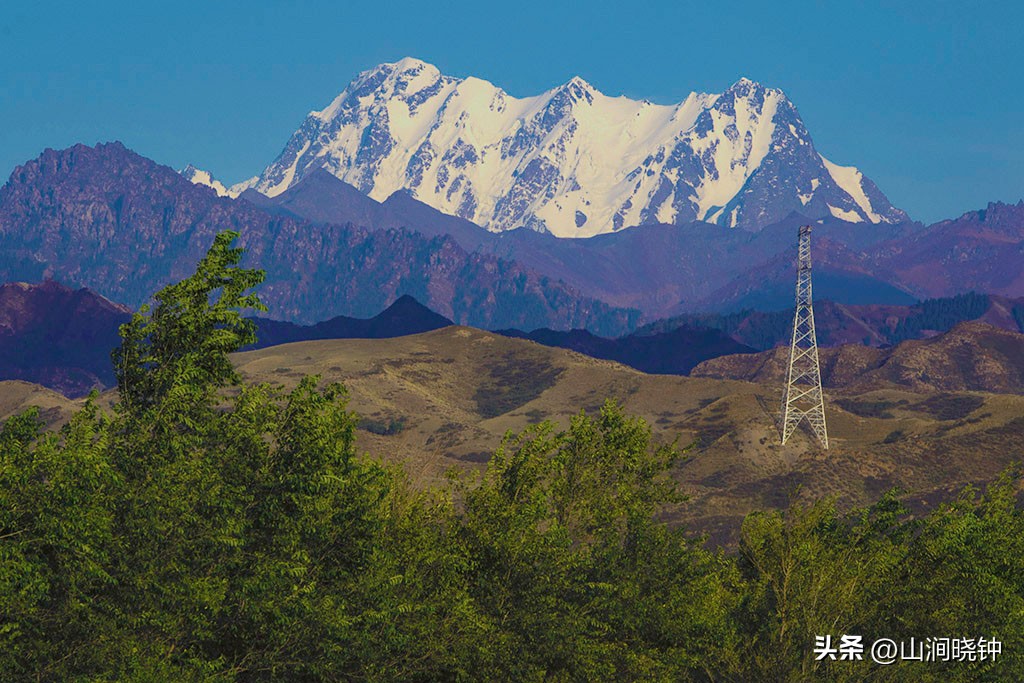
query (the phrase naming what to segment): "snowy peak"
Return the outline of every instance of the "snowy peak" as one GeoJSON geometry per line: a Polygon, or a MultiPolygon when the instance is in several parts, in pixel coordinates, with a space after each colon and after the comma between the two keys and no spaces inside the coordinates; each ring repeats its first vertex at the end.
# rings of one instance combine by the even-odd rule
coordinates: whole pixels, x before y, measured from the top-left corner
{"type": "Polygon", "coordinates": [[[415,107],[418,100],[429,98],[432,93],[428,91],[435,86],[441,86],[457,80],[443,76],[435,66],[414,58],[407,57],[397,62],[383,64],[359,74],[331,104],[323,110],[313,112],[309,115],[325,122],[329,122],[354,104],[358,106],[370,98],[375,102],[386,102],[393,99],[403,101],[415,107]]]}
{"type": "Polygon", "coordinates": [[[689,205],[685,202],[674,207],[690,219],[721,222],[733,227],[740,223],[741,211],[738,206],[726,211],[730,203],[743,189],[769,153],[779,147],[776,119],[781,105],[784,110],[788,102],[781,90],[769,89],[744,78],[725,91],[707,108],[700,113],[694,126],[673,150],[684,167],[691,165],[699,169],[695,183],[688,183],[692,189],[689,205]]]}
{"type": "Polygon", "coordinates": [[[190,164],[179,171],[181,175],[193,183],[199,185],[209,187],[215,191],[218,196],[237,196],[237,193],[232,194],[230,190],[208,172],[197,168],[190,164]]]}
{"type": "Polygon", "coordinates": [[[720,94],[693,93],[679,104],[661,105],[608,96],[579,76],[536,97],[516,98],[486,80],[448,77],[428,63],[409,57],[361,72],[325,109],[311,112],[277,158],[260,176],[230,189],[236,193],[250,187],[273,197],[321,168],[381,202],[400,189],[437,209],[497,231],[526,227],[566,237],[588,236],[646,223],[680,224],[700,220],[756,230],[797,211],[813,219],[833,215],[852,221],[897,222],[906,219],[857,168],[835,166],[819,155],[796,109],[783,92],[742,77],[720,94]]]}
{"type": "Polygon", "coordinates": [[[744,76],[740,78],[725,91],[727,93],[737,93],[745,96],[756,91],[763,91],[768,90],[763,85],[744,76]]]}
{"type": "Polygon", "coordinates": [[[408,57],[394,63],[385,64],[364,73],[362,78],[357,81],[357,90],[372,91],[376,96],[410,98],[439,81],[443,77],[437,68],[423,61],[408,57]]]}
{"type": "Polygon", "coordinates": [[[556,89],[575,102],[585,102],[589,104],[593,103],[595,95],[602,95],[597,89],[585,80],[578,76],[575,76],[562,86],[556,89]]]}

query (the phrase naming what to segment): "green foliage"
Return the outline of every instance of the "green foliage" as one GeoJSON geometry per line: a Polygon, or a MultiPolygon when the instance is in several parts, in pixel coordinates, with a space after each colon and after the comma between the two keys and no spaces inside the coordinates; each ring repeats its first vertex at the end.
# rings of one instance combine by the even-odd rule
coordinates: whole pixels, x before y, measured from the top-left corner
{"type": "Polygon", "coordinates": [[[580,413],[566,432],[556,432],[552,423],[542,423],[517,436],[510,435],[491,461],[481,483],[463,489],[465,516],[462,534],[475,571],[468,578],[471,593],[489,633],[484,646],[471,653],[475,679],[547,680],[678,679],[699,666],[699,643],[706,640],[706,629],[724,631],[726,592],[717,573],[709,570],[716,558],[653,520],[659,505],[678,499],[666,471],[678,454],[672,447],[651,448],[649,428],[640,419],[626,417],[619,406],[608,402],[595,419],[580,413]]]}
{"type": "Polygon", "coordinates": [[[739,564],[747,580],[741,623],[744,634],[740,669],[744,678],[770,680],[862,680],[867,672],[864,664],[817,662],[811,649],[817,635],[829,634],[889,635],[864,633],[886,608],[878,603],[876,595],[891,585],[892,576],[905,548],[894,542],[902,538],[902,530],[892,530],[893,519],[902,511],[890,495],[859,519],[843,520],[828,500],[805,507],[795,504],[785,512],[752,513],[743,524],[739,564]]]}
{"type": "Polygon", "coordinates": [[[112,504],[119,483],[105,456],[108,428],[91,401],[59,434],[41,434],[34,410],[8,420],[0,431],[0,678],[8,680],[31,673],[48,680],[62,680],[63,661],[80,653],[84,660],[89,655],[83,651],[92,635],[105,624],[105,616],[93,608],[93,599],[107,590],[113,579],[110,565],[114,539],[112,504]]]}
{"type": "Polygon", "coordinates": [[[357,427],[374,434],[388,436],[400,433],[406,428],[406,421],[404,417],[389,417],[382,419],[368,418],[364,417],[359,420],[357,427]]]}
{"type": "Polygon", "coordinates": [[[198,265],[196,273],[183,281],[167,286],[155,295],[156,306],[151,315],[147,304],[121,327],[122,346],[112,354],[121,405],[124,410],[139,413],[173,392],[205,392],[239,380],[227,354],[255,342],[255,323],[240,316],[239,309],[267,310],[256,296],[244,293],[264,280],[264,272],[238,268],[243,249],[230,247],[238,233],[224,232],[217,236],[211,248],[198,265]]]}
{"type": "Polygon", "coordinates": [[[924,300],[911,307],[910,315],[895,325],[887,334],[887,340],[893,345],[905,340],[920,338],[924,330],[946,331],[961,322],[977,319],[987,311],[991,303],[989,295],[970,292],[952,297],[924,300]]]}
{"type": "Polygon", "coordinates": [[[932,681],[1022,680],[1024,668],[1019,658],[1010,655],[1024,637],[1024,565],[1021,554],[1023,515],[1014,499],[1020,476],[1007,473],[991,485],[983,497],[969,489],[954,503],[922,518],[911,519],[892,491],[869,509],[841,517],[827,500],[807,506],[793,505],[788,511],[753,514],[744,522],[739,565],[746,580],[737,624],[741,631],[740,668],[731,677],[739,680],[932,681]],[[912,637],[920,641],[929,637],[987,637],[1002,641],[1004,655],[994,661],[948,662],[899,661],[884,667],[873,664],[865,650],[865,661],[816,661],[811,648],[816,635],[862,635],[866,644],[883,637],[906,642],[912,637]]]}
{"type": "Polygon", "coordinates": [[[108,416],[91,401],[58,433],[44,433],[34,410],[10,419],[0,427],[0,681],[259,681],[583,681],[1024,680],[1024,590],[1024,514],[1015,504],[1019,478],[1008,473],[981,495],[972,490],[927,516],[912,518],[891,493],[869,509],[842,515],[829,500],[748,516],[737,553],[709,552],[698,539],[658,521],[664,505],[681,501],[669,475],[680,454],[675,445],[653,445],[649,426],[608,402],[597,415],[578,414],[564,431],[546,421],[507,437],[482,474],[424,490],[411,486],[403,471],[358,456],[353,443],[358,418],[346,409],[345,389],[307,377],[291,390],[241,382],[227,355],[253,339],[240,310],[260,305],[250,291],[262,275],[239,267],[229,232],[219,237],[192,277],[159,292],[153,312],[143,311],[125,326],[116,358],[123,399],[108,416]],[[985,636],[1001,639],[1006,655],[995,662],[872,665],[868,662],[815,661],[815,635],[880,637],[985,636]]]}

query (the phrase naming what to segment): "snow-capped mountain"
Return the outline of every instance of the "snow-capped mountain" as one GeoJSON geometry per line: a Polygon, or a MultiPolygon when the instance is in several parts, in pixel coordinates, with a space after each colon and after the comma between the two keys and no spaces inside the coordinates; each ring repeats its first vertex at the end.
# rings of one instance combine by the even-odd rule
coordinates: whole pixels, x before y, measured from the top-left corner
{"type": "Polygon", "coordinates": [[[720,94],[693,93],[679,104],[662,105],[605,95],[579,77],[536,97],[517,98],[478,78],[453,78],[421,60],[407,58],[363,72],[326,108],[310,113],[276,160],[256,178],[230,188],[233,195],[251,187],[269,196],[277,195],[320,167],[381,201],[402,188],[433,207],[499,232],[524,226],[564,237],[584,237],[647,223],[683,223],[700,220],[757,230],[796,211],[813,218],[831,215],[853,222],[893,223],[908,220],[860,170],[831,163],[818,153],[796,109],[782,92],[743,78],[720,94]]]}
{"type": "Polygon", "coordinates": [[[211,173],[197,168],[191,164],[179,171],[180,174],[195,184],[206,186],[211,188],[216,192],[218,196],[237,196],[238,193],[233,193],[221,182],[215,178],[211,173]]]}

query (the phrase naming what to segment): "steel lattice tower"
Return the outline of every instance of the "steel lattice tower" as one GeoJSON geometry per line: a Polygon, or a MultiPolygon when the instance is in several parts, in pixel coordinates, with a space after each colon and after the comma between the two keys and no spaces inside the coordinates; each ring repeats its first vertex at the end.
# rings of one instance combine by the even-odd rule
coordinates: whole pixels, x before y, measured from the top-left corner
{"type": "Polygon", "coordinates": [[[810,241],[811,225],[799,228],[799,260],[796,290],[796,306],[787,377],[783,398],[782,425],[782,444],[786,442],[805,417],[824,449],[828,450],[828,441],[812,302],[811,263],[810,241]]]}

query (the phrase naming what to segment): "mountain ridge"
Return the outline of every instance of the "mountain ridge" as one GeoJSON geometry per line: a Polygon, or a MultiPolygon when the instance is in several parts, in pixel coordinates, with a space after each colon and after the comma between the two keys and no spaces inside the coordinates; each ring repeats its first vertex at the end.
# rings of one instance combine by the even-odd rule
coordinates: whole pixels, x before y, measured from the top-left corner
{"type": "Polygon", "coordinates": [[[598,359],[614,361],[645,373],[658,374],[687,375],[693,368],[704,360],[725,355],[752,353],[754,350],[716,329],[680,327],[667,332],[643,335],[632,334],[614,339],[604,338],[584,330],[558,331],[547,329],[540,329],[527,332],[516,330],[496,330],[495,333],[503,336],[533,341],[546,346],[567,349],[598,359]]]}
{"type": "Polygon", "coordinates": [[[268,277],[260,295],[278,318],[309,324],[337,315],[370,316],[402,294],[410,294],[451,320],[480,327],[589,327],[617,334],[635,326],[640,313],[611,306],[584,295],[559,280],[494,255],[468,252],[447,234],[427,237],[405,229],[370,230],[361,226],[312,223],[269,212],[253,203],[218,196],[212,189],[193,184],[172,169],[134,153],[118,143],[46,151],[13,171],[0,193],[0,280],[59,279],[74,285],[87,285],[104,295],[136,308],[163,285],[188,277],[219,231],[240,231],[239,245],[246,249],[245,262],[266,271],[268,277]]]}
{"type": "MultiPolygon", "coordinates": [[[[112,302],[86,288],[75,290],[50,280],[39,284],[9,283],[0,286],[0,380],[19,379],[34,382],[73,396],[114,384],[109,352],[119,344],[118,327],[132,315],[129,308],[112,302]]],[[[495,334],[566,349],[594,358],[618,362],[646,373],[687,375],[696,367],[719,367],[712,359],[721,358],[726,367],[744,367],[737,378],[768,381],[756,373],[767,367],[776,372],[767,380],[780,380],[785,348],[758,355],[756,351],[789,342],[791,310],[771,313],[750,312],[728,316],[702,315],[663,320],[618,338],[605,338],[583,330],[560,331],[542,328],[529,331],[513,329],[496,330],[495,334]]],[[[887,306],[847,306],[827,301],[818,302],[816,319],[825,372],[837,364],[831,360],[837,353],[855,359],[863,370],[868,359],[885,357],[887,342],[928,339],[947,334],[961,322],[982,323],[1012,332],[1024,331],[1024,300],[973,294],[941,300],[931,300],[909,307],[887,306]]],[[[424,333],[450,326],[454,323],[405,294],[368,319],[339,316],[306,326],[262,317],[249,318],[257,324],[257,342],[246,350],[300,342],[333,339],[383,339],[424,333]]],[[[988,327],[966,328],[980,338],[999,340],[988,327]]]]}
{"type": "MultiPolygon", "coordinates": [[[[527,230],[492,233],[467,220],[445,214],[402,190],[380,203],[322,169],[317,169],[276,197],[267,197],[250,189],[239,196],[269,210],[322,223],[359,223],[375,229],[403,227],[431,237],[450,234],[464,249],[498,256],[560,279],[581,292],[616,306],[642,309],[648,319],[674,315],[681,310],[706,307],[705,298],[721,302],[723,297],[713,295],[753,268],[762,267],[764,259],[773,256],[780,267],[786,268],[796,226],[809,220],[798,214],[756,232],[729,230],[701,221],[682,226],[644,225],[628,230],[569,240],[527,230]]],[[[851,273],[842,259],[832,258],[835,264],[819,270],[820,292],[844,302],[851,289],[845,285],[854,276],[870,291],[882,293],[881,303],[906,303],[914,299],[909,293],[878,279],[865,267],[851,273]],[[833,287],[829,278],[840,278],[833,287]]],[[[913,233],[915,225],[853,225],[832,217],[818,224],[818,233],[837,242],[841,249],[859,251],[876,243],[913,233]]],[[[783,288],[787,299],[792,295],[790,282],[783,288]]],[[[823,246],[815,244],[816,254],[823,246]]]]}
{"type": "MultiPolygon", "coordinates": [[[[969,293],[952,297],[924,300],[911,305],[854,305],[838,303],[826,299],[815,301],[815,319],[818,345],[835,346],[850,344],[879,347],[892,346],[908,339],[925,338],[948,330],[960,322],[982,322],[1013,332],[1024,332],[1024,297],[1015,299],[996,295],[969,293]]],[[[746,310],[728,314],[692,314],[663,319],[643,326],[634,332],[638,335],[663,333],[679,327],[701,327],[719,329],[740,343],[762,350],[790,344],[793,308],[771,311],[746,310]]]]}
{"type": "Polygon", "coordinates": [[[855,222],[898,223],[908,220],[859,169],[833,164],[818,153],[795,107],[781,91],[742,78],[719,94],[692,93],[682,102],[666,106],[605,95],[578,76],[535,97],[517,98],[481,78],[451,78],[420,59],[406,58],[361,72],[327,107],[309,114],[278,156],[259,176],[230,188],[235,196],[250,187],[270,196],[280,194],[317,169],[324,169],[381,202],[402,188],[433,207],[499,232],[524,227],[565,237],[590,236],[652,222],[679,224],[700,220],[757,230],[798,209],[812,218],[836,217],[855,222]]]}
{"type": "MultiPolygon", "coordinates": [[[[239,199],[225,198],[117,144],[47,151],[14,171],[0,193],[0,281],[58,279],[76,286],[88,285],[110,298],[137,306],[162,284],[186,277],[219,230],[236,229],[252,263],[267,270],[266,298],[275,317],[308,325],[337,315],[369,317],[402,294],[409,294],[455,322],[489,329],[586,328],[600,336],[621,336],[639,324],[688,312],[783,308],[792,304],[794,234],[808,219],[797,212],[758,231],[734,230],[702,222],[679,226],[653,225],[572,240],[526,230],[491,233],[462,218],[449,216],[401,192],[379,203],[326,172],[315,172],[287,192],[270,199],[250,189],[239,199]],[[323,196],[335,196],[335,204],[322,205],[323,196]]],[[[851,224],[835,218],[814,221],[815,297],[843,304],[899,304],[979,290],[1010,298],[1024,296],[1024,277],[1019,268],[1024,247],[1024,203],[992,205],[937,224],[851,224]]]]}
{"type": "Polygon", "coordinates": [[[770,310],[791,305],[793,273],[792,250],[797,225],[814,224],[812,244],[817,297],[848,305],[908,305],[917,300],[947,297],[976,290],[1013,298],[1024,295],[1024,279],[1018,267],[1024,243],[1024,203],[990,202],[987,207],[933,224],[851,224],[834,217],[812,221],[798,212],[756,232],[729,230],[700,221],[683,226],[646,225],[619,232],[569,240],[529,231],[488,232],[467,220],[448,215],[415,199],[407,192],[397,192],[380,204],[321,168],[274,199],[248,189],[243,195],[271,208],[298,194],[302,199],[283,208],[312,220],[342,222],[377,214],[380,226],[403,226],[431,236],[449,234],[466,250],[494,254],[559,278],[585,294],[618,306],[640,308],[648,321],[689,312],[713,311],[770,310]],[[334,194],[342,194],[360,204],[358,210],[330,201],[334,194]]]}
{"type": "Polygon", "coordinates": [[[381,312],[370,318],[357,318],[338,316],[309,326],[305,326],[259,317],[250,318],[257,324],[257,342],[242,350],[250,350],[299,341],[348,338],[383,339],[427,332],[453,325],[453,321],[434,312],[409,295],[402,295],[381,312]]]}

